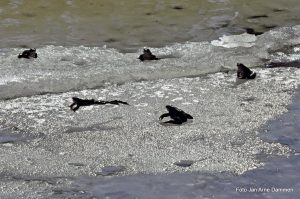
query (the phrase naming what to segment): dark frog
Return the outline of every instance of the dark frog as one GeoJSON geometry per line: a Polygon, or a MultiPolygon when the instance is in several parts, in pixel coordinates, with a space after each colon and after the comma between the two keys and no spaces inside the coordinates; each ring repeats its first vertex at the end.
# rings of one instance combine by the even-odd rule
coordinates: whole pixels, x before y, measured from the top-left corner
{"type": "Polygon", "coordinates": [[[164,123],[181,124],[185,122],[187,122],[188,119],[193,119],[193,117],[189,114],[184,112],[184,111],[177,108],[173,106],[167,105],[166,107],[168,111],[168,113],[162,114],[159,119],[161,120],[165,117],[167,117],[169,116],[172,120],[164,122],[164,123]]]}
{"type": "Polygon", "coordinates": [[[19,58],[24,58],[28,59],[33,58],[37,58],[37,56],[36,49],[28,49],[30,50],[26,50],[21,53],[23,54],[19,54],[18,57],[19,58]]]}
{"type": "Polygon", "coordinates": [[[154,55],[152,53],[149,49],[144,49],[143,52],[144,53],[140,55],[138,59],[142,60],[140,61],[149,60],[158,60],[158,58],[154,55]]]}
{"type": "Polygon", "coordinates": [[[256,77],[256,73],[251,71],[250,69],[241,63],[237,63],[237,77],[240,79],[254,79],[256,77]]]}
{"type": "Polygon", "coordinates": [[[70,106],[71,110],[75,112],[77,110],[82,106],[98,105],[111,104],[117,105],[121,104],[130,105],[126,102],[118,100],[108,101],[101,101],[103,100],[98,101],[94,99],[81,99],[77,97],[72,97],[73,102],[70,106]]]}

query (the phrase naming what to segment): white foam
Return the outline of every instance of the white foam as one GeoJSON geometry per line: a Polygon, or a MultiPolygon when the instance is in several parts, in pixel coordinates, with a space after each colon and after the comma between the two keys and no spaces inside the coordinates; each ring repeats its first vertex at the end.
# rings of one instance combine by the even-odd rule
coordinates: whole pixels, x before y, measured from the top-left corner
{"type": "Polygon", "coordinates": [[[180,101],[183,100],[183,97],[179,97],[175,98],[171,100],[172,102],[176,101],[180,101]]]}
{"type": "Polygon", "coordinates": [[[227,48],[245,47],[249,48],[255,45],[256,37],[257,36],[245,33],[244,34],[238,35],[223,36],[218,39],[220,40],[215,40],[211,41],[211,44],[215,46],[219,46],[227,48]]]}
{"type": "Polygon", "coordinates": [[[24,81],[24,78],[21,78],[16,76],[12,76],[8,77],[10,76],[6,76],[0,79],[0,85],[7,85],[9,83],[16,82],[20,82],[24,81]]]}
{"type": "Polygon", "coordinates": [[[148,106],[148,103],[140,103],[133,106],[140,107],[144,107],[148,106]]]}
{"type": "Polygon", "coordinates": [[[300,51],[300,47],[295,47],[294,50],[294,52],[299,52],[300,51]]]}

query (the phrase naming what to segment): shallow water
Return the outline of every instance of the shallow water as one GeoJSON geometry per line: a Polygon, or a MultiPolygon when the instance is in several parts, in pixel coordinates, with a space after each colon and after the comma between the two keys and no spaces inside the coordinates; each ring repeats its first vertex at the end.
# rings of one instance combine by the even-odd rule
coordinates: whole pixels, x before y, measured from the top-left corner
{"type": "Polygon", "coordinates": [[[258,32],[264,32],[275,27],[298,24],[300,7],[298,0],[291,0],[287,2],[280,0],[202,0],[184,1],[172,0],[154,1],[146,0],[142,1],[136,0],[126,1],[122,0],[117,2],[106,0],[99,1],[91,0],[54,0],[50,1],[42,0],[2,0],[0,4],[0,48],[25,46],[34,47],[39,47],[51,44],[53,45],[74,46],[82,45],[89,46],[101,46],[105,45],[126,51],[135,51],[142,46],[161,47],[175,42],[196,41],[209,41],[225,34],[239,34],[245,32],[245,28],[251,28],[258,32]]]}

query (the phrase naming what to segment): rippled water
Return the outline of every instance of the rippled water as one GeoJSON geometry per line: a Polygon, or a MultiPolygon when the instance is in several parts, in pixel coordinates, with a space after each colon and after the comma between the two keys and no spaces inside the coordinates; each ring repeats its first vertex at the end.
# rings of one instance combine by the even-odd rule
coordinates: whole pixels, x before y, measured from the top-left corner
{"type": "Polygon", "coordinates": [[[300,7],[298,0],[291,0],[287,2],[280,0],[204,0],[184,1],[172,0],[154,1],[148,0],[114,1],[104,0],[100,1],[90,0],[54,0],[50,1],[42,0],[2,0],[0,4],[0,47],[18,47],[22,46],[39,47],[50,44],[68,46],[84,45],[89,46],[101,46],[105,45],[126,51],[134,51],[142,46],[161,47],[175,42],[196,41],[209,41],[225,34],[239,34],[245,32],[246,28],[251,28],[258,32],[264,32],[275,27],[298,24],[300,7]]]}

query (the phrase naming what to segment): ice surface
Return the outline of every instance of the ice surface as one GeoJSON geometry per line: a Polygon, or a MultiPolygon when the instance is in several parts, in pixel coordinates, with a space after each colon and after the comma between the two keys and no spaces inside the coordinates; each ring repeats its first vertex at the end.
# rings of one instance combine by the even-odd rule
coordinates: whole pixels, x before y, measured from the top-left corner
{"type": "Polygon", "coordinates": [[[235,173],[241,173],[262,165],[255,157],[262,154],[276,154],[288,155],[290,151],[288,147],[279,144],[262,142],[257,136],[257,129],[267,121],[287,111],[286,106],[289,102],[299,81],[299,69],[293,68],[277,68],[275,69],[257,69],[258,76],[255,80],[236,85],[236,73],[219,73],[201,77],[127,83],[120,86],[114,85],[101,89],[66,93],[55,95],[43,95],[19,98],[0,102],[1,125],[6,126],[13,126],[33,134],[44,133],[46,138],[24,145],[15,145],[11,148],[2,148],[3,154],[1,166],[2,170],[14,170],[18,168],[15,174],[66,176],[84,174],[96,175],[103,167],[121,165],[126,168],[123,174],[173,172],[186,170],[173,164],[181,160],[191,160],[196,162],[187,169],[191,171],[201,171],[216,172],[229,171],[235,173]],[[193,116],[194,120],[181,126],[167,126],[161,125],[158,119],[160,115],[166,112],[165,105],[171,104],[182,109],[193,116]],[[75,113],[69,109],[72,95],[84,98],[105,99],[109,100],[116,99],[126,101],[131,105],[113,105],[82,107],[75,113]],[[33,159],[35,166],[24,164],[24,159],[30,155],[33,159]],[[76,170],[68,164],[69,162],[87,165],[76,170]],[[179,98],[183,100],[171,101],[179,98]],[[19,150],[23,152],[11,153],[19,150]]]}
{"type": "Polygon", "coordinates": [[[298,59],[299,56],[296,50],[299,42],[300,29],[299,26],[287,27],[273,30],[258,37],[248,34],[225,36],[221,37],[219,41],[207,42],[187,42],[183,44],[175,44],[161,48],[153,48],[150,50],[162,60],[157,61],[147,62],[141,62],[136,58],[142,53],[142,49],[134,53],[121,53],[112,48],[100,47],[90,47],[78,46],[74,47],[52,46],[47,46],[37,49],[38,59],[31,60],[17,59],[17,55],[25,49],[1,49],[0,69],[1,71],[0,78],[0,91],[1,99],[29,96],[36,94],[51,93],[57,93],[78,90],[90,89],[103,87],[110,83],[122,84],[126,82],[132,82],[146,80],[155,80],[164,78],[189,77],[198,76],[202,74],[214,73],[224,70],[236,70],[236,63],[241,62],[250,67],[257,66],[263,66],[266,60],[282,61],[298,59]],[[287,47],[295,46],[294,50],[286,52],[287,47]]]}
{"type": "Polygon", "coordinates": [[[261,129],[267,131],[261,135],[266,140],[278,142],[283,144],[287,144],[296,151],[290,157],[271,157],[260,159],[265,162],[265,165],[254,170],[248,171],[241,175],[237,176],[227,173],[212,174],[198,173],[191,173],[164,175],[143,175],[125,176],[112,178],[86,177],[77,178],[72,185],[72,189],[68,188],[61,189],[62,196],[72,196],[73,198],[88,197],[107,197],[112,199],[119,198],[138,198],[142,199],[163,198],[180,198],[184,199],[209,198],[221,198],[225,199],[240,198],[250,199],[255,198],[265,199],[269,198],[280,199],[295,199],[299,198],[300,189],[299,174],[300,159],[299,152],[299,131],[298,122],[300,118],[300,111],[299,107],[300,93],[298,92],[294,99],[292,104],[288,106],[289,111],[281,116],[276,120],[270,121],[261,129]],[[287,136],[292,139],[286,140],[280,139],[287,136]]]}
{"type": "MultiPolygon", "coordinates": [[[[1,129],[18,129],[18,131],[1,131],[0,158],[0,189],[3,198],[18,198],[24,195],[34,198],[61,197],[62,193],[76,197],[96,195],[100,197],[117,198],[129,198],[140,194],[145,190],[160,190],[158,194],[169,194],[170,198],[198,198],[198,190],[203,190],[201,197],[211,198],[213,190],[223,188],[216,195],[224,193],[224,188],[219,184],[232,184],[230,189],[240,182],[250,185],[260,174],[260,169],[265,163],[262,157],[272,157],[280,154],[285,158],[298,149],[298,139],[294,140],[292,135],[268,136],[267,142],[261,139],[258,132],[263,125],[288,111],[287,107],[299,83],[300,73],[299,68],[289,68],[287,64],[280,68],[254,68],[258,78],[249,81],[237,80],[235,70],[237,61],[252,66],[274,60],[283,62],[297,59],[300,27],[296,26],[271,31],[253,39],[249,43],[256,43],[251,47],[240,47],[226,48],[222,46],[213,46],[209,42],[178,44],[152,50],[152,53],[165,58],[156,62],[138,62],[137,57],[140,52],[123,54],[113,49],[100,48],[47,46],[38,50],[39,58],[35,60],[20,60],[15,58],[21,49],[8,49],[2,50],[0,62],[1,76],[0,94],[2,99],[11,99],[0,101],[1,129]],[[194,119],[180,126],[162,124],[158,119],[161,114],[166,113],[165,105],[173,105],[192,115],[194,119]],[[90,99],[127,101],[130,105],[113,105],[82,107],[75,113],[69,109],[73,96],[90,99]],[[232,183],[229,179],[234,175],[251,176],[232,183]],[[145,185],[140,177],[150,173],[149,179],[154,183],[145,185]],[[80,175],[87,176],[76,180],[74,186],[78,185],[78,189],[72,187],[69,191],[66,187],[80,175]],[[189,167],[179,167],[176,163],[186,161],[194,162],[189,167]],[[131,188],[142,192],[131,192],[129,187],[123,185],[123,181],[129,180],[131,188]],[[98,191],[101,183],[108,188],[105,192],[98,191]],[[108,180],[105,175],[122,176],[108,180]],[[102,178],[90,178],[100,174],[102,178]],[[257,172],[252,179],[252,172],[257,172]],[[185,175],[180,172],[190,172],[185,175]],[[170,180],[166,177],[170,173],[170,180]],[[221,176],[215,175],[222,172],[221,176]]],[[[241,196],[235,190],[222,197],[241,196]]],[[[299,183],[293,178],[293,168],[287,173],[292,182],[299,183]]],[[[270,197],[269,195],[259,194],[254,197],[270,197]]],[[[293,162],[297,165],[299,161],[296,157],[293,162]]],[[[279,165],[284,163],[273,160],[279,165]]],[[[271,174],[277,169],[272,167],[271,174]]],[[[282,173],[276,173],[280,178],[282,173]]]]}
{"type": "Polygon", "coordinates": [[[227,48],[234,48],[242,46],[243,47],[251,47],[255,45],[256,37],[255,35],[252,35],[245,33],[240,35],[223,36],[218,40],[213,40],[211,43],[212,45],[217,46],[221,46],[227,48]]]}

